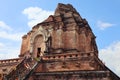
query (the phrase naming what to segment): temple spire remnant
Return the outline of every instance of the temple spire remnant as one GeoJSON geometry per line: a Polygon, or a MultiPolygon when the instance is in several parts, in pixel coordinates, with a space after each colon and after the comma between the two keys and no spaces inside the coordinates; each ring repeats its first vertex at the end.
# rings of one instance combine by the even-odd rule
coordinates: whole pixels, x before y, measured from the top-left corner
{"type": "Polygon", "coordinates": [[[33,27],[31,31],[29,31],[27,35],[23,36],[22,39],[21,51],[19,56],[24,59],[16,66],[16,70],[12,70],[6,77],[8,80],[12,80],[20,78],[20,79],[25,80],[54,80],[52,79],[59,80],[86,80],[120,80],[120,78],[109,69],[103,63],[98,57],[98,50],[97,45],[95,40],[96,38],[86,19],[82,18],[75,8],[70,4],[65,4],[59,3],[55,11],[54,15],[50,15],[47,19],[40,23],[39,23],[33,27]]]}

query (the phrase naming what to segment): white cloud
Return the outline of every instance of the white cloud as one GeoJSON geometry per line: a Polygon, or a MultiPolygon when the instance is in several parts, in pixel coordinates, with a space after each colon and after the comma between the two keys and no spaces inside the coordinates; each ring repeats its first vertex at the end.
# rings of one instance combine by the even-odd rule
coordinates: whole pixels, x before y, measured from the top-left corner
{"type": "Polygon", "coordinates": [[[23,36],[24,33],[23,32],[15,33],[9,33],[6,31],[0,31],[0,38],[1,38],[7,39],[15,41],[20,41],[22,36],[23,36]]]}
{"type": "Polygon", "coordinates": [[[12,30],[12,28],[2,21],[0,21],[0,29],[11,30],[12,30]]]}
{"type": "Polygon", "coordinates": [[[116,24],[109,23],[109,22],[97,21],[97,26],[102,30],[103,30],[110,27],[114,26],[116,24]]]}
{"type": "Polygon", "coordinates": [[[22,32],[16,32],[14,31],[18,31],[13,29],[3,21],[0,21],[0,42],[1,40],[0,45],[0,59],[4,59],[17,58],[20,52],[19,48],[20,49],[19,47],[21,47],[16,44],[16,43],[20,44],[21,38],[24,33],[22,32]],[[14,42],[17,41],[19,42],[14,42]]]}
{"type": "Polygon", "coordinates": [[[28,26],[31,28],[38,23],[42,22],[43,21],[48,17],[50,17],[48,16],[53,14],[53,11],[50,11],[44,10],[38,7],[30,7],[25,9],[24,9],[22,13],[26,15],[27,15],[29,22],[28,21],[28,26]]]}
{"type": "Polygon", "coordinates": [[[4,47],[4,44],[2,43],[0,43],[0,48],[4,47]]]}
{"type": "Polygon", "coordinates": [[[120,77],[120,41],[116,42],[114,42],[114,43],[105,48],[100,50],[99,56],[105,63],[111,70],[112,68],[112,72],[113,71],[119,75],[120,77]]]}
{"type": "Polygon", "coordinates": [[[0,61],[2,59],[6,59],[17,58],[20,52],[21,51],[17,48],[19,47],[13,47],[12,45],[10,46],[5,46],[5,44],[3,48],[2,46],[0,49],[0,61]]]}
{"type": "Polygon", "coordinates": [[[23,32],[19,32],[15,33],[17,32],[14,33],[13,29],[3,21],[0,21],[0,38],[2,38],[16,41],[20,41],[22,36],[24,33],[23,32]]]}

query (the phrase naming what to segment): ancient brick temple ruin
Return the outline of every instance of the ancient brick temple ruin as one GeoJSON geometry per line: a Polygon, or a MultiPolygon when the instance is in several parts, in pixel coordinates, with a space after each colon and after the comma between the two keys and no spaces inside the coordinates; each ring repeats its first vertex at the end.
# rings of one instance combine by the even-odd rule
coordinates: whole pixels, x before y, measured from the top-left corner
{"type": "Polygon", "coordinates": [[[3,80],[120,80],[120,78],[104,65],[102,61],[98,58],[98,50],[95,39],[96,38],[91,29],[86,19],[83,19],[73,6],[69,4],[63,4],[59,3],[55,11],[54,15],[50,15],[47,19],[40,23],[39,23],[33,27],[31,31],[30,31],[25,35],[22,38],[21,52],[19,56],[20,57],[16,59],[6,60],[1,60],[0,62],[1,78],[3,78],[3,80]],[[7,67],[11,66],[9,69],[7,67]]]}

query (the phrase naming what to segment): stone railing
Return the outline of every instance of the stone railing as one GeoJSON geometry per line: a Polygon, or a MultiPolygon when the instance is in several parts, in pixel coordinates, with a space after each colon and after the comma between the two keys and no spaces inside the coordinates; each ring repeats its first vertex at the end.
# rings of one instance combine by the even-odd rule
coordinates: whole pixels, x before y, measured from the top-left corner
{"type": "Polygon", "coordinates": [[[36,62],[37,61],[35,61],[31,58],[29,58],[25,59],[27,58],[23,59],[23,61],[15,67],[17,68],[13,70],[6,76],[6,79],[9,80],[17,80],[15,79],[23,80],[26,75],[31,71],[36,62]]]}
{"type": "Polygon", "coordinates": [[[91,52],[87,52],[73,53],[69,53],[57,54],[53,55],[55,54],[47,55],[43,56],[43,60],[48,60],[61,59],[73,58],[77,59],[75,58],[83,58],[94,57],[92,56],[97,57],[95,52],[93,51],[89,51],[91,52]]]}
{"type": "Polygon", "coordinates": [[[9,65],[8,66],[18,63],[17,64],[23,59],[21,58],[16,58],[12,59],[0,60],[0,67],[5,66],[9,65]]]}

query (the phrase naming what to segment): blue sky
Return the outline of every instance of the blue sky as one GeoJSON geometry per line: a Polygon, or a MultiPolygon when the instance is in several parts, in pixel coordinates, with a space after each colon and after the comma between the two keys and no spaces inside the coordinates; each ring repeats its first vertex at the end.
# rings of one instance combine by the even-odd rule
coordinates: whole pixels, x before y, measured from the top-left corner
{"type": "Polygon", "coordinates": [[[120,75],[120,60],[119,62],[120,56],[120,36],[119,38],[120,30],[120,0],[92,0],[94,1],[86,0],[0,0],[0,59],[12,58],[17,57],[20,51],[21,43],[21,39],[22,35],[26,34],[31,28],[34,25],[39,22],[40,22],[45,19],[51,14],[53,14],[58,3],[65,3],[65,4],[69,3],[73,5],[83,18],[86,18],[93,31],[97,38],[96,39],[99,51],[99,56],[102,61],[105,62],[106,65],[115,72],[120,75]]]}

